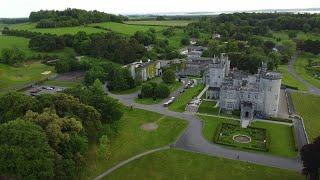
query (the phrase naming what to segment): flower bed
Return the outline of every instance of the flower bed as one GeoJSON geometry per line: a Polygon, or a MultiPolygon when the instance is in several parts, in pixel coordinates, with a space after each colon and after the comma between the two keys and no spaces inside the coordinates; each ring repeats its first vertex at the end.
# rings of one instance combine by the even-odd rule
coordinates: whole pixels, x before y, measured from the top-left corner
{"type": "Polygon", "coordinates": [[[216,134],[214,139],[215,143],[220,144],[236,147],[261,151],[268,151],[268,142],[266,130],[261,128],[254,128],[250,127],[245,129],[240,127],[240,125],[229,124],[227,123],[222,123],[219,128],[216,134]],[[250,142],[242,143],[243,142],[238,142],[234,140],[234,137],[240,135],[245,136],[251,138],[250,142]]]}

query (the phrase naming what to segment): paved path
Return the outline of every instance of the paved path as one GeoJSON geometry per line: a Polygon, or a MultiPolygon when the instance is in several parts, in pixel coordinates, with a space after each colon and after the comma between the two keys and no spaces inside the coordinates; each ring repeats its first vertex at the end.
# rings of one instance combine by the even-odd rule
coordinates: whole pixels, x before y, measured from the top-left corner
{"type": "Polygon", "coordinates": [[[316,87],[307,81],[305,80],[296,73],[294,69],[294,65],[297,59],[298,55],[295,55],[289,63],[288,66],[288,70],[291,75],[296,79],[305,85],[308,89],[309,93],[320,96],[320,89],[316,87]]]}
{"type": "Polygon", "coordinates": [[[154,153],[160,151],[166,150],[170,148],[169,146],[164,146],[166,147],[163,147],[151,150],[145,152],[132,157],[126,160],[121,162],[122,163],[117,164],[106,171],[95,178],[93,179],[95,180],[99,180],[106,176],[115,170],[135,160],[140,158],[140,157],[148,155],[152,153],[154,153]]]}
{"type": "Polygon", "coordinates": [[[170,111],[162,106],[162,104],[150,105],[137,104],[133,101],[137,94],[121,95],[108,94],[114,98],[119,99],[120,102],[128,106],[132,106],[136,108],[142,109],[155,112],[169,116],[175,117],[189,122],[188,126],[186,130],[182,135],[176,142],[172,144],[172,147],[189,151],[202,153],[215,156],[231,159],[235,159],[246,162],[249,162],[262,165],[297,171],[301,171],[302,167],[301,162],[296,158],[285,158],[259,153],[247,152],[230,149],[224,147],[216,144],[211,143],[203,137],[202,133],[203,125],[202,121],[198,117],[193,114],[187,113],[181,113],[170,111]],[[239,159],[235,158],[239,155],[239,159]]]}

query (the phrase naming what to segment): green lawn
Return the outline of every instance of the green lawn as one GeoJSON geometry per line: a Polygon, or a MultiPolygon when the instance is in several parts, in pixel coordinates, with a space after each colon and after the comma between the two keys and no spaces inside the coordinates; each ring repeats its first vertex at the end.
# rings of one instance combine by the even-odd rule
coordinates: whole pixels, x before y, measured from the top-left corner
{"type": "MultiPolygon", "coordinates": [[[[314,40],[320,40],[320,34],[309,33],[305,33],[301,31],[297,32],[297,38],[300,39],[305,40],[309,39],[314,40]]],[[[281,38],[282,42],[284,40],[289,40],[288,32],[290,31],[273,31],[272,33],[275,38],[281,38]]]]}
{"type": "Polygon", "coordinates": [[[46,81],[42,84],[45,85],[53,86],[68,87],[74,87],[82,83],[80,82],[82,81],[72,81],[56,80],[50,80],[46,81]]]}
{"type": "Polygon", "coordinates": [[[282,74],[282,84],[288,85],[289,86],[298,88],[298,90],[305,91],[307,91],[308,90],[303,83],[302,83],[293,77],[288,71],[288,65],[280,65],[278,68],[278,69],[282,74]]]}
{"type": "Polygon", "coordinates": [[[164,26],[179,26],[181,27],[186,26],[191,23],[195,21],[187,20],[171,20],[161,21],[151,20],[147,20],[145,21],[128,21],[124,23],[128,24],[143,25],[164,26]]]}
{"type": "Polygon", "coordinates": [[[103,22],[105,23],[98,23],[88,25],[90,26],[99,26],[105,28],[107,28],[115,32],[120,33],[122,34],[131,36],[132,35],[137,31],[146,31],[150,29],[151,28],[155,29],[156,31],[160,31],[166,28],[167,27],[156,26],[138,25],[133,25],[121,23],[107,22],[103,22]]]}
{"type": "Polygon", "coordinates": [[[149,179],[154,179],[158,180],[162,179],[183,180],[187,179],[222,180],[296,180],[303,180],[306,178],[297,172],[287,170],[264,166],[238,161],[215,157],[205,155],[196,153],[187,152],[179,150],[172,149],[148,155],[132,162],[108,175],[103,179],[149,179]]]}
{"type": "Polygon", "coordinates": [[[0,35],[0,51],[5,48],[12,48],[14,47],[20,49],[26,53],[27,58],[32,55],[41,54],[56,55],[61,56],[59,55],[64,55],[72,53],[74,53],[74,50],[71,48],[65,48],[64,50],[54,51],[46,53],[44,53],[33,51],[28,48],[29,43],[29,39],[21,37],[11,36],[0,35]]]}
{"type": "Polygon", "coordinates": [[[0,91],[5,91],[22,88],[24,86],[30,83],[33,83],[49,76],[40,74],[46,71],[53,71],[54,68],[43,64],[39,62],[31,62],[26,64],[25,64],[20,67],[14,67],[6,65],[0,63],[0,91]]]}
{"type": "Polygon", "coordinates": [[[216,103],[215,101],[202,101],[202,102],[199,108],[198,109],[198,113],[210,114],[217,115],[218,115],[219,111],[219,110],[220,109],[215,107],[216,103]]]}
{"type": "MultiPolygon", "coordinates": [[[[295,150],[295,145],[291,127],[289,126],[262,122],[254,122],[253,124],[252,122],[252,127],[261,128],[263,128],[267,130],[267,135],[270,142],[269,147],[269,153],[280,156],[289,157],[294,157],[298,154],[295,150]]],[[[203,133],[204,137],[211,141],[215,140],[213,139],[220,124],[222,123],[226,123],[235,124],[240,126],[240,121],[231,120],[227,119],[213,117],[205,116],[198,116],[203,120],[204,124],[203,133]]]]}
{"type": "Polygon", "coordinates": [[[92,179],[112,166],[133,156],[151,149],[164,146],[174,142],[184,129],[186,128],[187,124],[185,121],[151,112],[137,109],[127,110],[126,109],[123,117],[120,122],[120,126],[119,133],[115,138],[111,140],[111,154],[108,160],[98,160],[95,154],[96,149],[95,145],[91,146],[90,151],[88,164],[87,171],[84,171],[84,177],[87,177],[88,179],[92,179]],[[149,123],[150,122],[155,122],[160,126],[157,130],[148,132],[140,129],[140,126],[145,123],[149,123]]]}
{"type": "Polygon", "coordinates": [[[179,96],[176,99],[169,107],[170,110],[178,112],[184,112],[185,110],[186,105],[195,97],[201,92],[203,88],[203,84],[200,84],[192,88],[190,88],[186,90],[179,96]]]}
{"type": "Polygon", "coordinates": [[[308,65],[308,59],[315,59],[319,60],[320,58],[319,56],[310,55],[306,54],[301,55],[296,61],[294,65],[294,68],[297,74],[304,79],[310,83],[318,88],[320,88],[320,80],[316,79],[307,71],[305,67],[308,65]]]}
{"type": "Polygon", "coordinates": [[[298,114],[302,116],[304,120],[306,130],[310,141],[319,136],[320,136],[320,113],[319,109],[320,101],[320,97],[318,96],[306,94],[298,93],[292,93],[292,97],[295,108],[298,114]]]}
{"type": "Polygon", "coordinates": [[[46,33],[59,35],[68,34],[75,34],[79,32],[79,31],[83,31],[89,34],[94,33],[105,32],[105,30],[93,28],[94,27],[84,26],[70,27],[52,28],[36,28],[36,23],[22,23],[24,24],[19,24],[9,25],[9,28],[20,30],[26,30],[34,32],[46,33]]]}

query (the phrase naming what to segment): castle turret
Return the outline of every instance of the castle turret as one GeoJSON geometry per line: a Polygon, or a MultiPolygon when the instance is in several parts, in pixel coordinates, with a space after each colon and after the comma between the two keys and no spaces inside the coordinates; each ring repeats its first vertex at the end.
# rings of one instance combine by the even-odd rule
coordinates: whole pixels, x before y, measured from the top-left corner
{"type": "Polygon", "coordinates": [[[264,90],[264,112],[265,112],[267,116],[273,116],[273,117],[277,116],[278,110],[279,101],[281,85],[281,74],[277,72],[267,72],[263,74],[262,73],[261,80],[262,90],[264,90]]]}

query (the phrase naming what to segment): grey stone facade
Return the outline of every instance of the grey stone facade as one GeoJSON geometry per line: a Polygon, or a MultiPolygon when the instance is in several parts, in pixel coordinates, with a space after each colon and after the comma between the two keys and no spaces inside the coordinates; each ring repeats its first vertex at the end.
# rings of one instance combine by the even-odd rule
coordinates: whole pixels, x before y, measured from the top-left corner
{"type": "Polygon", "coordinates": [[[242,127],[247,127],[256,115],[264,117],[276,117],[278,112],[278,108],[281,84],[281,74],[277,72],[268,71],[265,63],[259,69],[257,74],[251,75],[238,70],[230,70],[230,62],[227,57],[222,55],[221,57],[217,58],[209,64],[209,68],[204,75],[204,82],[210,86],[207,92],[207,98],[213,99],[217,100],[222,111],[228,111],[241,110],[242,127]]]}

